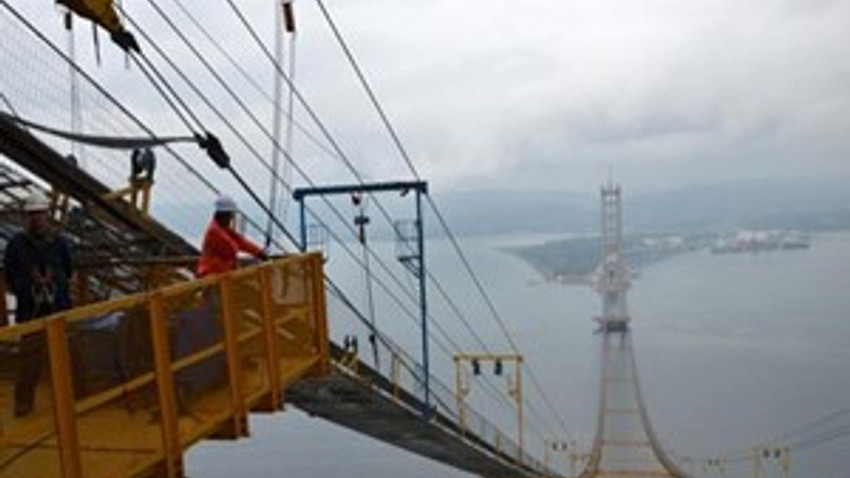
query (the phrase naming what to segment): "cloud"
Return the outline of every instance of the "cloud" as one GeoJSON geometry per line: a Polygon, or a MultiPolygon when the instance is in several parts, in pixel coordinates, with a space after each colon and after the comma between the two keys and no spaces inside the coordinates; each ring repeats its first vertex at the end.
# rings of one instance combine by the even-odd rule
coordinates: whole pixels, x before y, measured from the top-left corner
{"type": "MultiPolygon", "coordinates": [[[[520,4],[503,0],[355,1],[325,3],[420,173],[439,188],[505,187],[586,190],[604,179],[610,166],[633,189],[671,188],[689,183],[806,175],[849,175],[850,63],[844,45],[850,44],[850,2],[797,0],[742,2],[727,0],[672,1],[654,0],[633,4],[604,0],[594,2],[527,0],[520,4]]],[[[410,175],[314,2],[297,2],[297,85],[304,98],[363,176],[372,179],[406,178],[410,175]]],[[[268,141],[145,4],[132,4],[131,13],[205,89],[264,155],[271,148],[268,141]]],[[[224,2],[202,8],[183,1],[211,29],[256,81],[270,91],[273,71],[224,2]]],[[[122,70],[123,62],[111,55],[101,76],[148,120],[174,130],[176,119],[135,70],[122,70]]],[[[261,120],[270,124],[271,109],[168,1],[162,4],[261,120]]],[[[297,134],[295,156],[300,165],[317,181],[351,181],[346,166],[325,151],[330,147],[297,134]]],[[[252,154],[183,86],[177,86],[211,128],[222,135],[233,154],[250,163],[252,154]]],[[[274,36],[269,2],[254,0],[239,5],[268,45],[274,36]]],[[[315,137],[323,137],[301,108],[296,115],[315,137]]],[[[262,169],[248,166],[254,176],[262,176],[262,169]]]]}
{"type": "Polygon", "coordinates": [[[792,175],[825,167],[835,169],[840,157],[847,157],[847,144],[840,140],[850,117],[849,61],[840,50],[850,39],[842,19],[850,18],[847,2],[687,2],[657,1],[625,6],[618,2],[524,2],[521,7],[509,2],[353,2],[337,7],[337,20],[348,29],[348,39],[420,165],[438,179],[463,187],[495,182],[522,187],[566,185],[575,189],[597,183],[604,168],[588,167],[588,162],[610,163],[629,172],[638,187],[665,187],[696,178],[719,180],[736,179],[739,174],[751,176],[792,175]],[[830,148],[813,147],[812,153],[791,157],[790,152],[801,153],[813,144],[832,144],[830,148]],[[735,166],[744,160],[759,164],[744,172],[735,166]]]}

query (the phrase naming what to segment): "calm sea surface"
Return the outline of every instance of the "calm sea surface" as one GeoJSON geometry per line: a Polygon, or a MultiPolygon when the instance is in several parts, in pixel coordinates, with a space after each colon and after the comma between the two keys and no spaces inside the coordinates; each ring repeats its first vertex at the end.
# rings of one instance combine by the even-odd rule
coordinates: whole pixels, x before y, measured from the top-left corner
{"type": "MultiPolygon", "coordinates": [[[[714,255],[700,251],[677,256],[643,270],[630,291],[635,351],[644,395],[655,430],[667,449],[679,460],[696,463],[690,470],[695,476],[720,476],[717,469],[702,469],[703,459],[716,457],[739,458],[728,465],[725,476],[753,476],[753,462],[744,460],[755,446],[792,434],[776,445],[792,445],[792,476],[811,478],[850,478],[850,412],[818,424],[818,419],[850,406],[850,232],[815,235],[810,250],[741,255],[714,255]],[[842,429],[846,436],[829,441],[830,430],[842,429]]],[[[586,449],[594,434],[600,343],[591,318],[599,311],[599,299],[590,288],[543,283],[527,264],[498,250],[500,245],[541,240],[529,237],[464,240],[462,246],[534,376],[562,417],[566,430],[551,415],[528,376],[523,377],[525,394],[537,409],[525,411],[529,424],[527,448],[542,458],[542,438],[570,438],[586,449]]],[[[252,437],[238,442],[206,443],[194,449],[187,458],[187,475],[194,478],[367,476],[374,477],[465,477],[470,476],[291,410],[272,417],[251,418],[252,437]]],[[[459,304],[463,315],[494,353],[511,349],[446,243],[433,240],[428,246],[427,261],[437,279],[459,304]]],[[[415,318],[405,314],[391,300],[379,298],[375,302],[377,325],[418,357],[419,337],[415,318]]],[[[428,287],[431,309],[441,329],[465,352],[481,351],[463,324],[450,313],[433,285],[428,287]]],[[[492,398],[505,388],[504,381],[489,379],[492,396],[474,387],[469,401],[492,416],[510,434],[516,433],[512,411],[492,398]]],[[[332,251],[328,270],[354,300],[363,301],[362,275],[345,263],[342,251],[332,251]]],[[[348,313],[331,303],[332,336],[338,340],[346,333],[362,334],[348,313]]],[[[444,384],[454,383],[450,356],[432,342],[432,366],[444,384]]],[[[763,477],[783,476],[778,461],[765,462],[763,477]]],[[[413,281],[402,274],[402,285],[413,288],[413,281]]],[[[440,344],[454,349],[436,330],[440,344]]],[[[370,352],[361,344],[361,355],[366,359],[370,352]]],[[[392,245],[382,245],[386,252],[392,255],[392,245]]],[[[570,472],[565,459],[559,469],[570,472]]]]}

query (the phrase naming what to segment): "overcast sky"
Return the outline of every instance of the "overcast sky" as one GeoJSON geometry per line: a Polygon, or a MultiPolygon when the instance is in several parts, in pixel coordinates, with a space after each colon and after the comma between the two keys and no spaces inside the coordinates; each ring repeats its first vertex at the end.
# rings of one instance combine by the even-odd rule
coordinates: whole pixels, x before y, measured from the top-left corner
{"type": "MultiPolygon", "coordinates": [[[[621,181],[636,189],[677,187],[688,183],[757,178],[847,174],[850,169],[850,54],[850,2],[817,0],[751,1],[716,0],[619,2],[615,1],[485,0],[378,1],[327,2],[421,171],[433,181],[457,188],[493,187],[589,189],[606,177],[609,164],[621,181]]],[[[320,102],[323,111],[346,101],[332,93],[320,102]]],[[[328,75],[316,85],[333,90],[337,75],[328,75]]],[[[378,162],[363,158],[362,167],[368,171],[378,162]]],[[[314,54],[305,48],[298,51],[305,60],[314,54]]],[[[303,30],[325,27],[306,23],[303,30]]]]}
{"type": "MultiPolygon", "coordinates": [[[[591,191],[607,177],[609,168],[632,190],[667,189],[698,183],[781,177],[850,176],[850,27],[850,2],[838,0],[697,0],[595,1],[507,0],[324,0],[422,176],[436,189],[537,188],[591,191]]],[[[409,179],[410,173],[384,133],[313,0],[295,1],[298,23],[296,84],[347,154],[369,180],[409,179]]],[[[96,73],[150,118],[159,118],[155,128],[162,134],[182,128],[137,71],[124,69],[123,56],[104,44],[103,63],[96,73]]],[[[185,2],[268,90],[273,76],[267,61],[250,41],[224,2],[185,2]]],[[[215,90],[212,82],[144,1],[123,1],[127,9],[200,82],[215,90]]],[[[247,98],[260,119],[270,125],[270,108],[219,58],[170,0],[158,2],[247,98]]],[[[351,181],[341,164],[298,135],[293,155],[316,181],[351,181]]],[[[253,0],[238,2],[266,41],[273,39],[272,0],[253,0]]],[[[91,35],[86,27],[80,30],[77,49],[90,56],[91,35]]],[[[239,123],[249,125],[247,117],[223,98],[220,105],[239,123]]],[[[62,33],[58,13],[39,17],[49,30],[62,33]]],[[[246,156],[235,140],[224,138],[238,162],[246,156]]],[[[265,154],[269,141],[258,133],[248,133],[265,154]]],[[[36,1],[19,4],[20,8],[34,13],[36,1]]],[[[296,112],[302,123],[310,123],[301,109],[296,112]]]]}

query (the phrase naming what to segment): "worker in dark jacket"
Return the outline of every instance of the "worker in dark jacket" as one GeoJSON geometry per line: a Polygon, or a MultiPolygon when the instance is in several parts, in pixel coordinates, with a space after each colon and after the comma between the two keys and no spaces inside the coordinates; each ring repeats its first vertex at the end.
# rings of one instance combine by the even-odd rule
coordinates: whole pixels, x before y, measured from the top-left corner
{"type": "MultiPolygon", "coordinates": [[[[69,308],[71,304],[69,286],[73,270],[71,252],[67,240],[51,229],[48,216],[49,203],[43,194],[35,192],[26,199],[24,206],[26,217],[26,228],[12,237],[7,245],[4,256],[5,278],[16,300],[15,322],[19,324],[69,308]]],[[[33,408],[36,388],[44,362],[45,347],[43,333],[25,336],[21,343],[21,360],[15,385],[15,416],[27,415],[33,408]]]]}

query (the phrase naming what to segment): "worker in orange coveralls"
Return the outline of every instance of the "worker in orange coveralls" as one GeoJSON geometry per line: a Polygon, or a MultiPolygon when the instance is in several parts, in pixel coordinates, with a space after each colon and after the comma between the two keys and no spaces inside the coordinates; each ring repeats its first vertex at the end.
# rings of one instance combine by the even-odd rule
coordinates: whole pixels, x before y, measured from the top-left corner
{"type": "Polygon", "coordinates": [[[232,227],[237,210],[237,205],[231,197],[223,195],[216,199],[214,216],[206,231],[197,268],[197,276],[203,277],[213,274],[224,273],[235,269],[237,265],[237,256],[240,251],[248,253],[261,260],[265,260],[269,257],[262,248],[249,240],[236,231],[232,227]]]}

